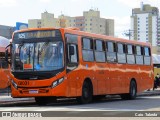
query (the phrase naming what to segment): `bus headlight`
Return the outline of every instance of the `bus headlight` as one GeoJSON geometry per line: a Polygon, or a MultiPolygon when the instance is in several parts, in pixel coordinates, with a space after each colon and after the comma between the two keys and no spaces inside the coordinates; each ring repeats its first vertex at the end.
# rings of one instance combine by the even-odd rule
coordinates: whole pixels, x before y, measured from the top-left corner
{"type": "Polygon", "coordinates": [[[61,78],[53,82],[51,87],[54,88],[55,87],[64,81],[64,78],[61,78]]]}
{"type": "Polygon", "coordinates": [[[12,80],[12,84],[17,90],[18,88],[18,87],[16,83],[12,80]]]}

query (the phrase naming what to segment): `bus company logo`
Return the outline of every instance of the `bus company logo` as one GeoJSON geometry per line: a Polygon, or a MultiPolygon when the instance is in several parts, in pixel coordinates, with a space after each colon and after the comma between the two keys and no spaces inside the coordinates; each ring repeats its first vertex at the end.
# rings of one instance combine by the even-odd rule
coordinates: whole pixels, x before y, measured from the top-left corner
{"type": "Polygon", "coordinates": [[[12,117],[11,112],[2,112],[2,117],[12,117]]]}

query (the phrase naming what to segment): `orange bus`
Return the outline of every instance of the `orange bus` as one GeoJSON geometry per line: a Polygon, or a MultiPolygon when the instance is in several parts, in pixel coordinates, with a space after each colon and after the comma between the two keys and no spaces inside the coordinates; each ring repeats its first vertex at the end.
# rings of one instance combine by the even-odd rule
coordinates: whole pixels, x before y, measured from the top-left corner
{"type": "Polygon", "coordinates": [[[10,72],[8,64],[5,60],[5,47],[10,44],[10,41],[9,40],[5,38],[0,36],[0,89],[4,89],[8,87],[9,85],[10,87],[10,83],[9,76],[10,72]]]}
{"type": "Polygon", "coordinates": [[[13,34],[13,38],[11,47],[12,51],[11,62],[12,81],[11,83],[12,97],[16,98],[19,97],[35,97],[35,101],[40,105],[44,105],[50,100],[55,100],[62,97],[76,98],[81,103],[87,103],[91,102],[94,96],[103,97],[101,96],[116,94],[120,95],[122,99],[135,99],[138,92],[141,92],[145,90],[153,87],[154,77],[152,61],[151,54],[151,46],[147,43],[138,42],[134,41],[111,37],[103,35],[95,34],[90,33],[81,31],[75,28],[37,28],[33,29],[30,29],[18,31],[13,34]]]}

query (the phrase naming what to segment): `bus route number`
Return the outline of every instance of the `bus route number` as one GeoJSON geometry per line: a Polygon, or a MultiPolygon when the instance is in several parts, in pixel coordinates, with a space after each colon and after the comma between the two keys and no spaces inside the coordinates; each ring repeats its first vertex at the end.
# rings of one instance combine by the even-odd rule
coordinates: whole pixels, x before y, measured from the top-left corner
{"type": "Polygon", "coordinates": [[[20,81],[19,80],[18,85],[29,85],[29,81],[20,81]]]}

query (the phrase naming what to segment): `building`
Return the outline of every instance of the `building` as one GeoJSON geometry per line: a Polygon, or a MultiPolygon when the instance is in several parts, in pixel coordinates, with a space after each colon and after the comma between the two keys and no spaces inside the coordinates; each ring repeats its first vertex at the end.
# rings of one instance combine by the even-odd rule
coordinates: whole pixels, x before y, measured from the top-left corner
{"type": "Polygon", "coordinates": [[[59,27],[58,23],[58,19],[54,18],[54,14],[48,13],[47,11],[43,13],[41,13],[41,19],[32,19],[28,20],[28,28],[36,28],[51,27],[59,27]]]}
{"type": "Polygon", "coordinates": [[[83,31],[94,33],[107,35],[112,36],[114,36],[114,21],[115,20],[111,19],[100,18],[100,11],[91,9],[89,11],[85,11],[83,12],[83,16],[79,16],[73,17],[63,15],[63,14],[58,17],[59,18],[54,18],[54,14],[53,14],[46,12],[42,13],[41,15],[41,19],[32,19],[28,20],[29,28],[33,28],[50,27],[64,27],[62,28],[69,27],[76,27],[83,31]]]}
{"type": "Polygon", "coordinates": [[[143,1],[140,8],[136,8],[132,9],[131,24],[131,30],[130,30],[132,35],[131,38],[132,39],[144,42],[150,42],[152,44],[153,48],[153,53],[157,53],[158,51],[157,42],[158,36],[157,32],[158,34],[158,23],[159,9],[156,7],[152,7],[151,5],[147,4],[143,4],[143,1]]]}
{"type": "Polygon", "coordinates": [[[12,38],[12,34],[15,30],[15,27],[8,26],[2,25],[0,25],[0,36],[2,36],[8,39],[11,39],[12,38]]]}
{"type": "Polygon", "coordinates": [[[159,15],[158,20],[157,31],[158,29],[157,38],[157,43],[158,49],[158,53],[160,53],[160,16],[159,15]]]}

